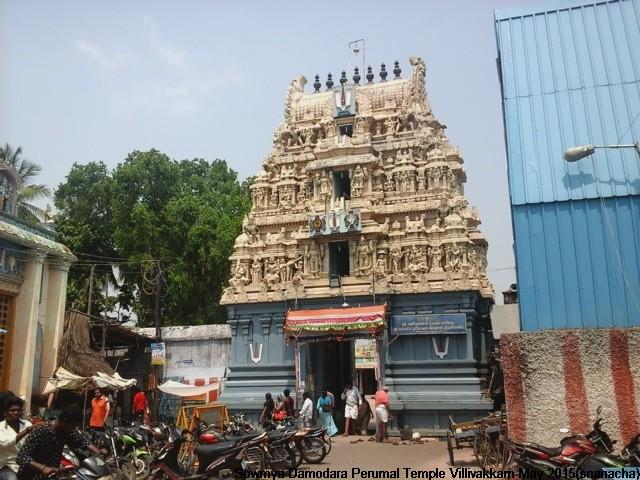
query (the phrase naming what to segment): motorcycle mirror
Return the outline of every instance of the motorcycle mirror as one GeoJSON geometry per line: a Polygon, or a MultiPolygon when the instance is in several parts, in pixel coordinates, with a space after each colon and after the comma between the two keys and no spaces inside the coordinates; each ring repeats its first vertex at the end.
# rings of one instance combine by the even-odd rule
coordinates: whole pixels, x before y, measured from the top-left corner
{"type": "Polygon", "coordinates": [[[560,428],[559,431],[561,433],[568,433],[571,431],[568,428],[564,427],[565,428],[560,428]]]}
{"type": "Polygon", "coordinates": [[[599,417],[602,411],[602,407],[601,405],[597,407],[597,409],[596,413],[598,417],[599,417]]]}

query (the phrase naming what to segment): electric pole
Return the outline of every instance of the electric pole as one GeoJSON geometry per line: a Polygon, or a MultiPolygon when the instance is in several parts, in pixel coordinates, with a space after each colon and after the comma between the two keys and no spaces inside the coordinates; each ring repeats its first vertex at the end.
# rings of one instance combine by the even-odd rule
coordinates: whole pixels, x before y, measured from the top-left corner
{"type": "Polygon", "coordinates": [[[87,315],[90,316],[91,314],[92,299],[93,289],[93,281],[95,268],[95,264],[93,265],[92,265],[90,270],[89,287],[88,299],[87,310],[87,315]]]}

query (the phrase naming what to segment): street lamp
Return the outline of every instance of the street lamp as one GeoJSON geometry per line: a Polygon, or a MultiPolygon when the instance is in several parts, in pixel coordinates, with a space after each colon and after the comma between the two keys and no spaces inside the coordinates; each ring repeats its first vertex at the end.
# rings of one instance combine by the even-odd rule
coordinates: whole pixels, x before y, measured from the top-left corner
{"type": "Polygon", "coordinates": [[[609,145],[598,146],[594,145],[585,145],[567,148],[564,153],[564,159],[568,162],[575,162],[594,153],[596,149],[603,148],[611,149],[632,148],[640,155],[640,142],[633,144],[609,145]]]}

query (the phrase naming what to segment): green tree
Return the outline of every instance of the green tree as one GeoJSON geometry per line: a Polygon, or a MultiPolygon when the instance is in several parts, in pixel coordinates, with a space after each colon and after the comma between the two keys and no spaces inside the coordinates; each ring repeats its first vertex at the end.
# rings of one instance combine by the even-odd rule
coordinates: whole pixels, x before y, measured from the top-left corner
{"type": "MultiPolygon", "coordinates": [[[[78,258],[78,262],[73,265],[70,271],[67,292],[68,303],[85,310],[88,297],[88,281],[92,265],[94,265],[95,279],[92,312],[98,313],[105,301],[101,293],[104,291],[105,273],[113,284],[114,282],[110,260],[116,262],[118,253],[113,244],[113,224],[111,212],[111,205],[113,196],[113,181],[106,165],[101,162],[91,162],[85,165],[74,163],[64,183],[59,186],[54,195],[54,202],[58,213],[56,217],[56,229],[62,242],[72,250],[78,258]]],[[[123,299],[127,304],[131,299],[123,299]]]]}
{"type": "Polygon", "coordinates": [[[37,164],[22,157],[22,147],[13,148],[10,144],[6,143],[0,147],[0,162],[13,167],[16,171],[21,180],[22,185],[18,193],[18,209],[17,214],[20,219],[35,223],[45,221],[46,211],[31,203],[40,199],[50,197],[51,193],[50,188],[43,184],[37,184],[31,183],[32,179],[41,173],[42,168],[37,164]]]}
{"type": "Polygon", "coordinates": [[[240,233],[242,219],[250,207],[247,184],[238,182],[236,173],[221,159],[210,163],[201,159],[174,161],[157,150],[145,152],[134,151],[110,173],[103,164],[76,165],[56,193],[56,205],[60,212],[56,222],[64,240],[68,238],[71,248],[82,248],[84,267],[78,286],[86,285],[88,255],[105,256],[121,259],[119,267],[123,280],[121,304],[132,305],[141,325],[153,325],[155,301],[152,289],[157,278],[162,283],[161,313],[163,324],[199,324],[225,321],[225,313],[218,303],[229,276],[229,261],[235,238],[240,233]],[[158,278],[158,266],[163,275],[158,278]]]}

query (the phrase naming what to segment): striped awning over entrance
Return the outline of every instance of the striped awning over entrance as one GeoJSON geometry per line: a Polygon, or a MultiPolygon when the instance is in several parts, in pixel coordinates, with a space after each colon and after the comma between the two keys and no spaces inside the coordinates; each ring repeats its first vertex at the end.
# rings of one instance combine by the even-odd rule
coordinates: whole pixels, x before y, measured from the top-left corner
{"type": "Polygon", "coordinates": [[[363,307],[358,307],[331,309],[305,310],[290,311],[286,314],[285,331],[291,334],[303,334],[307,333],[324,334],[336,334],[363,331],[375,332],[384,329],[386,311],[386,304],[363,307]]]}

